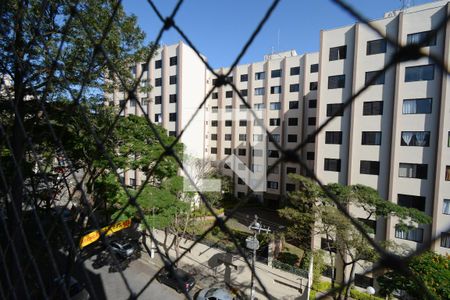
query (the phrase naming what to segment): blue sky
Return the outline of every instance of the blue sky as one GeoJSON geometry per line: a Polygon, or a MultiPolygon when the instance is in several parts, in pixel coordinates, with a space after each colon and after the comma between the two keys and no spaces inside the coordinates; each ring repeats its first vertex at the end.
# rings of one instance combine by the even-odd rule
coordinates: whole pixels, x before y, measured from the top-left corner
{"type": "MultiPolygon", "coordinates": [[[[234,60],[272,2],[271,0],[185,0],[176,16],[175,20],[178,25],[193,42],[214,68],[230,65],[234,60]]],[[[283,51],[294,49],[299,53],[319,51],[320,29],[328,29],[353,24],[355,20],[329,0],[282,0],[275,11],[241,61],[241,63],[248,63],[263,60],[263,56],[272,52],[283,51]]],[[[137,16],[139,25],[147,33],[147,41],[153,41],[162,25],[146,0],[125,0],[123,3],[126,11],[137,16]]],[[[396,0],[348,0],[346,1],[370,19],[377,19],[382,18],[384,12],[401,8],[402,1],[396,0]]],[[[169,16],[177,0],[155,0],[154,2],[164,16],[169,16]]],[[[168,45],[176,43],[182,39],[176,31],[172,29],[164,33],[162,42],[168,45]]],[[[431,1],[421,0],[408,1],[416,5],[431,1]]]]}

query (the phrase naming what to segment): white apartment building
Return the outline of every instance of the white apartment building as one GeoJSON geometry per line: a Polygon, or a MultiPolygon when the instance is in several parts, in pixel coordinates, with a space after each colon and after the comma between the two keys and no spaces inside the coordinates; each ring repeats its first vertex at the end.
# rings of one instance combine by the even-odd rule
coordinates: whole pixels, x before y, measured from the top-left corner
{"type": "MultiPolygon", "coordinates": [[[[250,64],[239,65],[232,71],[227,79],[235,85],[257,116],[273,136],[274,140],[284,149],[294,148],[314,129],[316,124],[315,120],[317,100],[318,60],[318,53],[299,55],[294,50],[286,52],[266,55],[264,61],[250,64]]],[[[236,196],[240,198],[247,194],[249,190],[243,179],[236,175],[232,170],[248,168],[253,172],[264,172],[280,158],[281,153],[265,134],[262,128],[230,85],[225,85],[215,89],[208,100],[208,131],[206,136],[207,144],[206,152],[210,160],[216,162],[224,174],[230,176],[233,180],[236,196]],[[239,159],[236,166],[230,167],[223,161],[232,154],[237,155],[239,159]],[[254,149],[257,143],[264,143],[264,149],[254,149]],[[259,162],[255,163],[260,156],[259,162]]],[[[296,188],[294,183],[288,179],[287,173],[300,173],[299,165],[295,163],[283,162],[275,167],[266,178],[266,192],[257,194],[262,202],[273,208],[279,207],[282,196],[296,188]]],[[[309,143],[305,148],[298,152],[303,158],[308,160],[309,166],[313,168],[314,152],[314,144],[309,143]]],[[[208,89],[212,88],[215,81],[214,76],[210,76],[208,89]]],[[[219,74],[226,74],[230,69],[222,68],[215,71],[219,74]]]]}
{"type": "MultiPolygon", "coordinates": [[[[140,85],[145,86],[150,85],[152,88],[150,92],[142,93],[140,90],[137,96],[142,106],[143,112],[134,99],[128,101],[121,115],[135,114],[140,115],[147,113],[151,121],[160,125],[167,130],[169,135],[175,136],[186,128],[181,140],[185,147],[185,154],[204,160],[204,152],[205,116],[203,107],[197,114],[188,127],[186,125],[199,107],[205,96],[206,68],[203,62],[191,48],[180,41],[177,45],[162,46],[151,60],[149,64],[141,63],[132,66],[132,71],[136,77],[143,73],[140,85]]],[[[131,170],[124,173],[124,183],[130,186],[140,185],[145,179],[145,175],[138,171],[131,170]]],[[[107,95],[108,104],[118,106],[128,98],[126,92],[118,89],[113,94],[107,95]]]]}
{"type": "MultiPolygon", "coordinates": [[[[315,173],[326,183],[337,182],[350,185],[362,184],[375,188],[383,198],[403,206],[415,208],[431,216],[433,220],[431,225],[420,225],[417,229],[407,232],[396,229],[397,220],[391,217],[386,221],[376,219],[376,240],[388,239],[414,250],[433,237],[439,237],[433,245],[433,250],[441,254],[450,252],[450,119],[448,115],[450,99],[450,79],[431,59],[421,58],[414,61],[402,62],[387,70],[339,116],[333,120],[316,139],[315,173]]],[[[317,120],[320,125],[342,107],[343,103],[360,90],[393,56],[397,49],[364,24],[357,24],[329,30],[323,30],[321,34],[317,120]]],[[[424,50],[435,55],[448,64],[450,60],[450,28],[448,24],[439,31],[437,27],[450,13],[450,4],[446,1],[437,1],[398,12],[385,13],[384,18],[370,23],[399,44],[423,43],[429,35],[437,34],[422,46],[424,50]]],[[[356,216],[367,217],[351,207],[350,212],[356,216]]],[[[370,284],[370,280],[360,277],[358,281],[370,284]]],[[[315,240],[316,247],[320,247],[320,240],[315,240]]]]}
{"type": "MultiPolygon", "coordinates": [[[[421,58],[414,61],[400,62],[386,71],[339,116],[333,120],[318,136],[298,152],[324,183],[362,184],[375,188],[383,198],[403,206],[413,207],[430,215],[434,221],[429,225],[422,225],[408,233],[396,229],[397,219],[373,220],[376,241],[390,240],[415,250],[433,237],[439,237],[433,244],[433,250],[439,253],[450,253],[450,119],[447,115],[450,108],[450,80],[432,59],[421,58]]],[[[293,149],[321,124],[342,107],[343,103],[360,90],[393,56],[397,49],[364,24],[357,23],[349,26],[321,31],[320,53],[298,55],[294,50],[265,56],[264,61],[240,65],[234,68],[227,79],[235,85],[260,120],[268,129],[282,149],[293,149]]],[[[193,155],[206,161],[216,162],[223,174],[231,176],[237,198],[241,198],[249,192],[248,186],[233,170],[248,168],[253,172],[265,173],[280,157],[281,153],[272,142],[266,139],[263,131],[231,86],[224,85],[215,89],[181,140],[193,155]],[[233,167],[223,163],[233,154],[240,158],[233,167]],[[256,148],[257,144],[264,144],[265,151],[256,148]]],[[[215,79],[191,48],[181,43],[163,47],[149,65],[139,63],[135,68],[136,75],[144,72],[142,85],[150,84],[153,88],[151,92],[137,95],[152,121],[159,123],[172,135],[179,134],[213,85],[215,79]]],[[[371,21],[381,32],[402,45],[422,42],[432,35],[423,50],[432,53],[449,65],[450,59],[450,24],[437,31],[438,24],[450,14],[449,1],[436,1],[401,11],[388,12],[382,19],[371,21]]],[[[257,194],[261,201],[273,208],[280,207],[287,192],[298,188],[287,178],[289,173],[306,174],[296,163],[284,162],[273,169],[265,180],[266,192],[257,194]]],[[[144,178],[138,172],[130,171],[125,173],[125,183],[138,186],[144,178]]],[[[370,276],[362,276],[363,268],[356,270],[358,286],[374,285],[370,276]]],[[[110,98],[110,105],[118,105],[127,95],[117,90],[110,98]]],[[[135,102],[128,102],[124,114],[140,113],[135,102]]],[[[365,218],[361,211],[350,207],[350,212],[357,217],[365,218]]],[[[317,237],[314,242],[317,249],[321,247],[322,238],[317,237]]],[[[226,74],[230,68],[219,68],[216,73],[226,74]]]]}

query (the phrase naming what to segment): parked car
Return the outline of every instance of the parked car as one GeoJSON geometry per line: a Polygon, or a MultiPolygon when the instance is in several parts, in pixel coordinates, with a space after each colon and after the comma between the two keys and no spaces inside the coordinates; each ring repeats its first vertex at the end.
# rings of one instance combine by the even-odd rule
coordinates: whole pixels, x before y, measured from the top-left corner
{"type": "Polygon", "coordinates": [[[114,241],[110,243],[110,244],[112,251],[118,255],[123,258],[127,258],[131,256],[134,252],[135,250],[133,246],[129,243],[127,242],[115,241],[114,241]]]}
{"type": "Polygon", "coordinates": [[[179,293],[184,292],[189,292],[195,285],[195,279],[192,275],[181,269],[174,268],[172,269],[165,269],[160,272],[157,277],[157,281],[173,288],[179,293]]]}
{"type": "Polygon", "coordinates": [[[198,294],[196,300],[233,300],[235,299],[235,295],[227,288],[223,287],[212,287],[201,290],[198,294]]]}
{"type": "Polygon", "coordinates": [[[91,298],[88,292],[81,283],[78,282],[75,278],[71,276],[67,279],[66,275],[63,275],[53,280],[55,285],[56,285],[56,289],[54,293],[50,293],[51,297],[53,295],[52,299],[66,299],[66,295],[64,290],[64,286],[71,300],[87,300],[91,298]]]}

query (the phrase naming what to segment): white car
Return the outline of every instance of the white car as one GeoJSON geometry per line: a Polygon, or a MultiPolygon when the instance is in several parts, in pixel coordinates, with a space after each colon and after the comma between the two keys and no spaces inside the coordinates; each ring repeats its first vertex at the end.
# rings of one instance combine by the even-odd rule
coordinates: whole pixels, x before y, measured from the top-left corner
{"type": "Polygon", "coordinates": [[[231,291],[224,287],[210,287],[212,288],[207,288],[200,291],[197,296],[196,300],[235,300],[235,296],[233,295],[231,291]]]}

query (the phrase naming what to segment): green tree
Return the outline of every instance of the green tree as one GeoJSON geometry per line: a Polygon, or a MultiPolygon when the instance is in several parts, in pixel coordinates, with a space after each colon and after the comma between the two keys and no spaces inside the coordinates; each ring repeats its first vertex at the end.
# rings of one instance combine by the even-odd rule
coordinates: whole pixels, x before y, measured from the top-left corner
{"type": "MultiPolygon", "coordinates": [[[[374,262],[378,257],[376,251],[368,244],[364,237],[353,225],[348,218],[344,216],[320,186],[310,179],[299,175],[290,175],[292,179],[298,182],[299,189],[289,194],[289,206],[279,210],[280,215],[290,222],[287,231],[287,235],[291,240],[299,242],[306,250],[311,248],[311,237],[315,235],[324,235],[328,243],[327,247],[333,271],[334,263],[334,248],[343,263],[343,282],[353,278],[356,264],[363,261],[374,262]],[[350,274],[348,279],[346,270],[350,266],[350,274]]],[[[347,209],[354,208],[362,209],[366,215],[357,220],[367,233],[375,233],[370,225],[372,219],[393,216],[400,218],[400,227],[407,228],[415,224],[426,224],[431,221],[430,217],[415,209],[406,208],[381,198],[376,190],[362,185],[344,186],[336,183],[332,183],[325,186],[326,190],[335,197],[340,204],[347,209]]],[[[345,292],[347,297],[349,296],[351,285],[348,285],[345,292]]],[[[334,287],[334,276],[332,276],[332,287],[334,287]]],[[[390,246],[386,244],[384,248],[390,246]]]]}
{"type": "MultiPolygon", "coordinates": [[[[414,257],[408,262],[408,266],[414,275],[416,275],[419,280],[421,280],[431,293],[433,297],[432,299],[450,299],[450,285],[448,284],[450,277],[450,255],[443,256],[433,252],[429,251],[414,257]]],[[[417,297],[418,294],[421,299],[429,299],[423,291],[420,285],[410,277],[403,274],[396,270],[391,270],[379,278],[378,279],[382,293],[390,295],[394,293],[394,291],[403,291],[413,297],[417,297]]]]}
{"type": "MultiPolygon", "coordinates": [[[[149,46],[144,45],[144,34],[136,23],[136,17],[126,15],[120,2],[112,1],[83,0],[75,2],[71,1],[5,0],[0,5],[0,72],[1,76],[0,111],[2,130],[1,145],[1,162],[7,182],[2,184],[2,195],[9,193],[11,201],[2,201],[6,208],[9,232],[19,258],[25,258],[23,239],[17,232],[22,218],[22,209],[25,196],[25,184],[33,172],[29,159],[34,151],[40,151],[39,156],[45,156],[46,144],[40,145],[45,149],[31,149],[28,144],[30,140],[34,142],[33,136],[36,132],[33,127],[22,127],[27,120],[39,118],[43,111],[34,109],[40,105],[75,97],[78,103],[90,101],[103,102],[103,93],[117,80],[108,66],[107,60],[113,65],[124,79],[124,83],[129,88],[132,81],[132,75],[129,69],[129,63],[142,60],[144,53],[148,53],[149,46]],[[114,19],[110,22],[112,15],[114,19]]],[[[11,280],[17,283],[17,297],[22,298],[26,285],[18,277],[20,265],[16,264],[11,257],[7,257],[10,267],[11,280]]]]}

